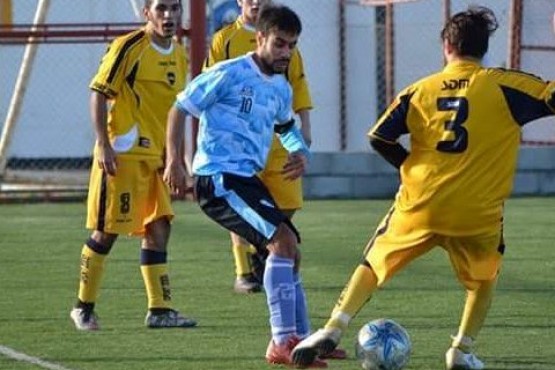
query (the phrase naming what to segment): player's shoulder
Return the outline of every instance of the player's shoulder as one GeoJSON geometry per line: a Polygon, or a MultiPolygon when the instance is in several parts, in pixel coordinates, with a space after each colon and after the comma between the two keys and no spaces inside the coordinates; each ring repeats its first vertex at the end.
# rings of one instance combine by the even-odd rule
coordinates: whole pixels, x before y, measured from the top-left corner
{"type": "Polygon", "coordinates": [[[407,95],[413,95],[417,92],[421,91],[424,95],[428,89],[433,89],[433,87],[437,85],[437,81],[443,79],[440,72],[438,72],[420,78],[403,88],[398,94],[399,97],[407,95]]]}
{"type": "Polygon", "coordinates": [[[114,39],[110,45],[110,48],[114,48],[118,49],[129,50],[143,43],[148,40],[145,28],[141,28],[123,35],[119,36],[114,39]]]}
{"type": "Polygon", "coordinates": [[[248,59],[251,58],[249,54],[245,55],[242,55],[235,58],[227,59],[219,62],[208,68],[208,70],[225,71],[230,71],[241,70],[249,67],[248,59]]]}
{"type": "Polygon", "coordinates": [[[207,78],[216,78],[226,80],[233,84],[238,84],[247,79],[252,73],[252,67],[248,61],[249,55],[244,55],[236,58],[229,59],[216,63],[202,72],[206,74],[207,78]]]}
{"type": "Polygon", "coordinates": [[[213,37],[213,42],[224,42],[233,36],[233,35],[242,30],[242,28],[238,22],[239,21],[235,21],[222,27],[221,29],[214,33],[213,37]]]}
{"type": "Polygon", "coordinates": [[[489,68],[484,69],[487,74],[496,77],[500,77],[517,79],[522,78],[531,80],[539,82],[545,82],[541,77],[536,75],[529,72],[524,71],[516,69],[505,68],[501,67],[493,67],[489,68]]]}

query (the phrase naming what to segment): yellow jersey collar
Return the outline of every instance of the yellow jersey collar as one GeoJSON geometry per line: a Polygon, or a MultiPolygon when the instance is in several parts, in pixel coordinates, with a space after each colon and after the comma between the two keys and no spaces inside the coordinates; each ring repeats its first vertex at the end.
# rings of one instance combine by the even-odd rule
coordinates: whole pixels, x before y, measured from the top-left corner
{"type": "Polygon", "coordinates": [[[452,72],[464,70],[470,70],[475,69],[482,68],[480,62],[472,60],[466,59],[464,60],[456,60],[449,63],[444,67],[444,72],[452,72]]]}

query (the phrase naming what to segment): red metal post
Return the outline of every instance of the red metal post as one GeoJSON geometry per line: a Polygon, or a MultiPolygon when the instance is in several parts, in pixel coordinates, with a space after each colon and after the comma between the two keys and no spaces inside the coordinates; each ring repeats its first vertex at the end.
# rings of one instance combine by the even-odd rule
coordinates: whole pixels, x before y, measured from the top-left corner
{"type": "MultiPolygon", "coordinates": [[[[191,44],[190,48],[191,58],[191,70],[192,78],[201,72],[203,63],[206,55],[206,2],[201,0],[190,0],[190,40],[191,44]]],[[[198,122],[195,118],[192,123],[192,128],[191,132],[192,138],[192,154],[196,153],[196,139],[198,131],[198,122]]]]}
{"type": "Polygon", "coordinates": [[[522,13],[523,11],[522,0],[512,0],[509,21],[509,56],[508,67],[512,69],[519,69],[521,60],[520,59],[521,55],[522,39],[522,13]]]}

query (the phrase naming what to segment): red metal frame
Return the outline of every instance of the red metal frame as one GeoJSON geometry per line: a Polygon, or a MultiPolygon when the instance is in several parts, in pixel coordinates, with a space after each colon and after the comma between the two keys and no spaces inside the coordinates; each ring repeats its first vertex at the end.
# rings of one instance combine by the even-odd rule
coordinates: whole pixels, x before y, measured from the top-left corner
{"type": "MultiPolygon", "coordinates": [[[[106,43],[121,35],[128,33],[140,27],[145,23],[55,23],[50,24],[28,24],[0,25],[0,45],[19,45],[44,43],[63,44],[106,43]]],[[[190,28],[180,27],[177,33],[178,38],[188,37],[190,42],[191,68],[191,73],[193,77],[201,72],[207,49],[206,30],[206,2],[198,0],[190,0],[190,28]]],[[[196,152],[196,138],[198,130],[198,121],[193,119],[192,130],[192,153],[196,152]]]]}
{"type": "MultiPolygon", "coordinates": [[[[117,37],[142,27],[145,23],[50,23],[48,24],[26,24],[0,25],[0,45],[17,45],[33,43],[48,43],[57,44],[80,43],[105,43],[117,37]]],[[[177,31],[179,37],[189,36],[190,30],[181,28],[177,31]]]]}
{"type": "MultiPolygon", "coordinates": [[[[206,56],[207,45],[206,34],[206,1],[190,0],[191,31],[189,36],[191,43],[191,73],[193,78],[202,71],[202,66],[206,56]]],[[[198,133],[198,129],[199,123],[197,119],[193,119],[191,134],[193,139],[191,145],[192,145],[191,152],[193,156],[196,151],[196,140],[198,133]]]]}

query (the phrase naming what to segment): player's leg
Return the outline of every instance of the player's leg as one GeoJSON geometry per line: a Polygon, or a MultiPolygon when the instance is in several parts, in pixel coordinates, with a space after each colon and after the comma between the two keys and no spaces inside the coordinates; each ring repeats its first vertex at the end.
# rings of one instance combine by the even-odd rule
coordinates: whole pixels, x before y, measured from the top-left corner
{"type": "Polygon", "coordinates": [[[148,307],[148,312],[145,319],[145,325],[150,328],[192,327],[196,325],[196,321],[192,319],[182,316],[178,311],[172,308],[171,301],[172,298],[166,247],[168,242],[170,231],[170,225],[169,221],[165,216],[150,223],[146,226],[146,230],[141,247],[141,271],[147,295],[148,307]]]}
{"type": "MultiPolygon", "coordinates": [[[[281,211],[291,220],[297,210],[301,209],[303,205],[303,198],[302,179],[300,178],[292,181],[285,179],[282,173],[284,167],[288,160],[289,153],[283,146],[277,136],[274,136],[265,167],[258,175],[268,190],[281,211]]],[[[264,262],[267,255],[263,255],[259,254],[251,254],[251,264],[255,275],[261,282],[264,272],[264,262]]]]}
{"type": "Polygon", "coordinates": [[[113,228],[113,219],[117,213],[116,201],[113,196],[118,180],[114,177],[107,176],[99,167],[96,161],[93,161],[89,184],[87,219],[86,228],[94,230],[89,238],[82,247],[80,261],[80,278],[77,303],[69,314],[78,330],[95,330],[100,329],[94,309],[99,293],[107,256],[117,238],[119,230],[113,228]]]}
{"type": "MultiPolygon", "coordinates": [[[[288,159],[288,153],[283,147],[278,139],[274,138],[265,169],[261,172],[258,175],[274,199],[281,211],[291,220],[298,209],[302,208],[303,204],[302,187],[301,178],[294,181],[286,180],[283,175],[282,171],[288,159]]],[[[298,258],[294,275],[294,281],[296,300],[296,332],[297,336],[303,339],[309,335],[311,330],[307,304],[298,263],[300,260],[300,253],[297,253],[298,258]]],[[[252,255],[252,260],[253,270],[257,276],[262,277],[264,270],[264,258],[259,253],[252,255]]],[[[345,358],[344,351],[336,354],[335,358],[345,358]]]]}
{"type": "Polygon", "coordinates": [[[155,163],[145,162],[140,169],[141,173],[140,180],[143,184],[135,195],[140,201],[135,202],[138,208],[144,210],[141,215],[141,222],[146,225],[135,230],[132,234],[141,235],[141,271],[147,295],[148,311],[145,320],[145,325],[150,328],[187,327],[196,326],[196,322],[183,316],[176,310],[171,307],[172,299],[167,255],[167,247],[171,230],[171,220],[174,215],[171,205],[171,197],[167,186],[163,181],[155,163]]]}
{"type": "Polygon", "coordinates": [[[104,273],[106,258],[117,238],[117,235],[104,233],[99,231],[94,231],[82,247],[80,261],[80,279],[78,293],[78,299],[74,307],[71,311],[70,316],[78,330],[97,330],[100,328],[96,314],[94,310],[100,290],[101,283],[104,273]]]}
{"type": "MultiPolygon", "coordinates": [[[[267,362],[291,365],[290,352],[299,340],[296,335],[296,316],[294,273],[298,233],[287,217],[280,211],[266,188],[257,177],[246,178],[228,174],[209,177],[198,176],[196,180],[196,194],[202,210],[211,218],[222,226],[241,236],[259,249],[267,248],[270,253],[266,262],[264,277],[264,287],[267,297],[268,309],[270,313],[271,339],[266,355],[267,362]]],[[[317,366],[327,366],[324,362],[318,360],[308,365],[312,367],[317,366]]]]}
{"type": "MultiPolygon", "coordinates": [[[[302,208],[302,189],[301,178],[293,181],[285,180],[281,172],[288,158],[288,153],[283,147],[278,139],[274,138],[268,157],[265,169],[257,175],[262,181],[274,199],[281,211],[291,219],[296,210],[302,208]]],[[[245,240],[236,234],[231,233],[232,249],[235,263],[236,275],[234,290],[239,293],[251,293],[260,291],[265,267],[265,261],[268,255],[265,250],[257,252],[257,250],[245,240]]]]}
{"type": "Polygon", "coordinates": [[[331,314],[324,327],[303,340],[292,352],[294,364],[302,366],[317,356],[324,356],[334,350],[340,342],[342,335],[347,328],[350,322],[370,299],[374,291],[413,260],[433,248],[436,242],[435,236],[429,232],[416,230],[411,230],[410,221],[398,213],[391,211],[384,219],[365,248],[363,261],[358,265],[341,293],[331,314]]]}
{"type": "Polygon", "coordinates": [[[484,365],[474,353],[474,344],[486,318],[490,308],[494,293],[505,247],[501,233],[498,234],[474,237],[454,238],[446,239],[445,248],[448,252],[454,269],[459,279],[466,289],[466,300],[461,320],[457,334],[453,337],[451,345],[446,354],[446,369],[483,369],[484,365]]]}
{"type": "Polygon", "coordinates": [[[232,244],[232,249],[235,265],[236,278],[234,284],[234,291],[238,293],[255,293],[261,291],[261,280],[258,280],[253,272],[253,268],[251,264],[251,255],[255,252],[251,251],[251,247],[248,242],[235,233],[231,232],[230,236],[232,244]]]}
{"type": "MultiPolygon", "coordinates": [[[[300,307],[306,308],[306,299],[303,285],[300,279],[295,265],[300,262],[300,256],[297,249],[298,234],[290,222],[281,222],[267,246],[270,253],[266,262],[266,269],[264,275],[264,286],[267,296],[267,302],[270,313],[270,319],[272,331],[272,339],[267,347],[266,358],[268,362],[276,364],[291,364],[291,351],[301,340],[298,335],[299,330],[310,329],[302,326],[308,325],[308,319],[306,309],[299,313],[304,316],[300,323],[297,317],[300,307]],[[302,302],[297,302],[298,298],[302,302]]],[[[315,358],[303,365],[307,367],[327,367],[326,363],[318,358],[315,358]]]]}

